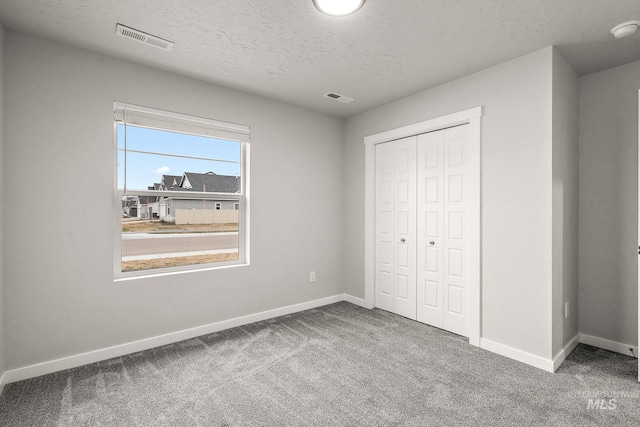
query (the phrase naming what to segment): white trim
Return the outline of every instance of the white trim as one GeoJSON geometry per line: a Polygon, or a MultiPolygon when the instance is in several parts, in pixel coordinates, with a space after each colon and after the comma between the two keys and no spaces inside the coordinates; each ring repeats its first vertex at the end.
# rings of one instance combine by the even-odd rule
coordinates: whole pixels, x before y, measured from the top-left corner
{"type": "Polygon", "coordinates": [[[193,199],[213,201],[223,201],[240,200],[242,193],[227,193],[205,192],[188,192],[180,191],[158,190],[143,190],[127,189],[126,195],[121,189],[117,189],[121,196],[157,196],[180,200],[193,200],[193,199]]]}
{"type": "Polygon", "coordinates": [[[6,383],[6,372],[3,372],[1,376],[0,377],[0,394],[1,396],[3,391],[6,383]]]}
{"type": "Polygon", "coordinates": [[[635,355],[638,356],[638,346],[635,346],[606,339],[582,333],[580,333],[580,343],[622,354],[629,356],[633,356],[632,355],[628,348],[633,348],[635,355]]]}
{"type": "MultiPolygon", "coordinates": [[[[36,364],[7,371],[0,376],[0,395],[6,384],[81,366],[146,350],[153,348],[244,325],[344,301],[366,308],[374,308],[367,305],[366,300],[345,293],[311,301],[239,317],[132,342],[36,364]]],[[[515,360],[549,372],[554,372],[571,353],[579,343],[582,343],[622,354],[629,355],[628,347],[632,347],[638,356],[638,347],[580,333],[575,336],[556,356],[552,361],[481,337],[478,344],[480,348],[515,360]]]]}
{"type": "Polygon", "coordinates": [[[371,309],[374,307],[368,307],[365,300],[345,293],[344,296],[344,301],[348,302],[361,307],[369,309],[371,309]]]}
{"type": "Polygon", "coordinates": [[[134,353],[212,333],[227,329],[265,320],[306,310],[342,301],[346,298],[344,294],[341,294],[307,302],[239,317],[162,335],[71,356],[6,371],[3,376],[6,383],[10,383],[36,377],[101,361],[134,353]]]}
{"type": "Polygon", "coordinates": [[[577,346],[580,342],[580,334],[576,334],[564,347],[556,356],[553,360],[553,371],[554,373],[577,346]]]}
{"type": "Polygon", "coordinates": [[[482,107],[476,107],[470,109],[409,125],[379,133],[365,137],[365,144],[369,144],[373,145],[420,134],[437,130],[461,124],[467,123],[472,119],[482,117],[482,107]]]}
{"type": "MultiPolygon", "coordinates": [[[[476,346],[480,346],[482,323],[481,313],[482,309],[481,289],[482,273],[482,250],[481,246],[482,212],[481,206],[482,194],[482,180],[481,123],[480,116],[469,119],[471,155],[469,174],[471,178],[471,194],[476,196],[469,201],[469,211],[471,215],[477,217],[477,229],[471,231],[469,241],[470,258],[469,321],[468,332],[469,344],[476,346]]],[[[477,113],[482,114],[479,107],[477,113]]]]}
{"type": "Polygon", "coordinates": [[[549,372],[554,372],[554,361],[513,348],[481,337],[480,342],[481,348],[492,352],[529,365],[549,372]]]}
{"type": "MultiPolygon", "coordinates": [[[[374,282],[375,272],[375,145],[406,137],[438,130],[457,125],[469,123],[471,127],[471,143],[478,147],[478,159],[477,182],[481,183],[481,125],[482,107],[476,107],[470,109],[406,126],[364,137],[365,151],[365,216],[364,220],[365,230],[365,281],[364,285],[365,301],[365,307],[370,308],[374,307],[375,286],[374,282]]],[[[470,310],[468,334],[470,344],[480,347],[481,333],[481,200],[481,184],[478,193],[478,199],[473,201],[473,209],[478,212],[479,229],[477,235],[472,236],[472,249],[475,253],[472,257],[471,285],[469,298],[470,310]]]]}
{"type": "Polygon", "coordinates": [[[375,170],[375,146],[372,144],[365,144],[365,200],[364,225],[365,231],[364,242],[365,246],[364,267],[364,297],[366,306],[373,308],[375,305],[375,205],[375,183],[376,179],[375,170]]]}
{"type": "Polygon", "coordinates": [[[242,263],[239,261],[230,261],[224,262],[202,264],[197,264],[166,268],[134,271],[130,272],[125,276],[118,277],[114,277],[113,282],[115,283],[143,279],[149,279],[157,277],[193,273],[238,267],[242,267],[249,266],[249,263],[242,263]]]}
{"type": "MultiPolygon", "coordinates": [[[[118,122],[114,120],[114,134],[113,141],[114,153],[113,158],[115,194],[113,208],[114,219],[113,248],[113,277],[115,282],[151,277],[158,275],[187,273],[220,268],[249,265],[250,235],[250,171],[249,140],[231,139],[240,142],[240,166],[241,188],[239,193],[195,192],[187,196],[184,192],[174,191],[142,190],[126,191],[126,177],[123,191],[118,188],[118,151],[117,128],[118,122]],[[122,248],[121,199],[125,194],[131,195],[165,196],[178,198],[222,200],[226,201],[231,200],[237,203],[239,207],[238,238],[238,260],[210,263],[122,272],[122,248]]],[[[114,102],[115,110],[130,108],[145,113],[153,112],[167,114],[171,118],[186,120],[191,116],[122,103],[114,102]]],[[[212,125],[217,123],[232,126],[239,126],[249,132],[250,127],[242,125],[235,125],[227,123],[203,119],[207,123],[212,125]]],[[[213,210],[217,210],[218,204],[222,208],[221,202],[215,202],[213,210]]],[[[196,122],[200,122],[202,118],[192,117],[196,122]]],[[[161,130],[172,131],[161,127],[154,127],[161,130]]],[[[125,151],[126,149],[126,131],[125,133],[125,151]]]]}
{"type": "Polygon", "coordinates": [[[114,120],[117,122],[127,122],[132,125],[155,128],[169,131],[187,133],[195,135],[217,137],[239,141],[248,142],[250,133],[250,126],[220,121],[202,117],[154,108],[124,102],[114,101],[114,120]]]}

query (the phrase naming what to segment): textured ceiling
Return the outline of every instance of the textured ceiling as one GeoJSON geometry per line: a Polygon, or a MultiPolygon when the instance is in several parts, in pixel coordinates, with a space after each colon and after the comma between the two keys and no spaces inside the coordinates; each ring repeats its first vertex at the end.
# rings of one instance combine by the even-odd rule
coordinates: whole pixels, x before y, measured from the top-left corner
{"type": "Polygon", "coordinates": [[[616,40],[609,33],[610,28],[624,21],[640,18],[640,0],[369,0],[357,14],[342,18],[332,18],[319,13],[308,0],[0,0],[0,20],[6,29],[39,36],[265,96],[341,117],[346,117],[554,44],[580,75],[640,60],[640,31],[626,39],[616,40]],[[114,35],[117,22],[175,42],[172,52],[166,52],[114,35]],[[330,90],[356,99],[350,105],[322,97],[330,90]]]}

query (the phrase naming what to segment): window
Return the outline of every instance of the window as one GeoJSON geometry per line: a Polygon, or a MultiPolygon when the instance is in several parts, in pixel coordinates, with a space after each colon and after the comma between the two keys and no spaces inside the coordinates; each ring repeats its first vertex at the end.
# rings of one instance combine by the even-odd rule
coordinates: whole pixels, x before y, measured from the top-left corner
{"type": "Polygon", "coordinates": [[[115,254],[114,267],[116,278],[158,272],[188,270],[205,267],[245,263],[249,257],[245,254],[246,226],[248,221],[246,164],[248,160],[249,127],[116,102],[114,106],[117,168],[117,182],[115,254]]]}

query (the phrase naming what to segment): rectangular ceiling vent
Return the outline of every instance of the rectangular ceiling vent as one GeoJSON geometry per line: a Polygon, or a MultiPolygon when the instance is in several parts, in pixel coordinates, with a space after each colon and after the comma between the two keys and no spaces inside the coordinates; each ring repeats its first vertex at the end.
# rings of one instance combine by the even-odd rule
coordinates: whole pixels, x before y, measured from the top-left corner
{"type": "Polygon", "coordinates": [[[171,51],[174,45],[174,42],[163,39],[120,24],[117,24],[116,30],[116,34],[120,36],[156,47],[162,49],[166,51],[171,51]]]}
{"type": "Polygon", "coordinates": [[[329,92],[324,95],[324,97],[335,100],[342,103],[347,104],[353,101],[354,101],[354,99],[343,95],[332,92],[329,92]]]}

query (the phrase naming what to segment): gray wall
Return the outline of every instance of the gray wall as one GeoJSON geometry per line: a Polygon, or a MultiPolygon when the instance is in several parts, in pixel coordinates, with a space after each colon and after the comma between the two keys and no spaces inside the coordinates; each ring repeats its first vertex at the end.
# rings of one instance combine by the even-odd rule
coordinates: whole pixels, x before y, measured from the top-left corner
{"type": "Polygon", "coordinates": [[[483,105],[483,337],[548,359],[557,353],[578,330],[583,333],[632,345],[637,345],[637,132],[640,62],[579,78],[579,153],[576,147],[575,73],[551,47],[350,118],[346,122],[278,102],[12,32],[0,29],[0,139],[0,202],[12,209],[0,210],[0,371],[137,340],[261,311],[342,293],[364,297],[364,136],[476,106],[483,105]],[[167,277],[114,283],[112,279],[113,140],[112,105],[114,99],[251,125],[252,238],[251,267],[181,275],[180,286],[167,277]],[[43,177],[53,174],[58,182],[77,182],[76,192],[94,197],[92,206],[70,217],[65,186],[42,187],[43,177]],[[274,190],[282,188],[295,192],[300,209],[282,225],[274,190]],[[308,271],[318,271],[318,283],[308,285],[308,271]],[[571,304],[569,320],[561,315],[564,300],[571,304]],[[41,221],[42,206],[47,206],[49,221],[41,221]],[[24,228],[5,224],[29,224],[28,233],[24,228]]]}
{"type": "Polygon", "coordinates": [[[3,157],[4,151],[4,43],[5,33],[1,24],[0,26],[0,378],[5,373],[5,324],[4,319],[5,315],[4,298],[4,243],[3,234],[4,222],[3,218],[4,204],[4,181],[5,183],[4,173],[5,169],[3,157]]]}
{"type": "Polygon", "coordinates": [[[483,303],[482,334],[484,338],[526,352],[549,359],[552,354],[551,296],[552,288],[552,67],[553,48],[547,48],[525,56],[403,99],[348,119],[345,139],[346,185],[345,189],[346,225],[344,244],[346,257],[345,282],[347,293],[360,298],[364,297],[364,136],[482,105],[485,109],[482,124],[482,234],[483,268],[482,299],[483,303]]]}
{"type": "Polygon", "coordinates": [[[637,213],[638,191],[638,91],[640,87],[640,61],[580,78],[580,139],[579,152],[580,192],[579,207],[580,211],[579,232],[580,241],[579,264],[580,300],[579,314],[580,332],[625,344],[636,345],[638,341],[638,281],[637,264],[638,226],[637,213]]]}
{"type": "Polygon", "coordinates": [[[343,212],[341,208],[343,189],[343,123],[340,119],[52,42],[7,31],[5,39],[5,207],[6,224],[4,242],[9,251],[5,251],[6,369],[12,369],[250,314],[343,293],[343,212]],[[113,101],[118,100],[251,126],[251,266],[194,273],[152,278],[113,283],[114,162],[113,101]],[[297,209],[283,221],[279,190],[295,195],[297,209]],[[69,210],[69,199],[78,195],[93,201],[69,210]],[[310,270],[317,271],[317,283],[308,284],[310,270]]]}
{"type": "Polygon", "coordinates": [[[552,304],[553,350],[551,354],[555,357],[578,333],[578,200],[579,196],[578,183],[578,99],[579,87],[577,74],[560,54],[554,48],[553,63],[553,115],[552,119],[553,151],[552,165],[553,169],[552,195],[553,201],[553,289],[552,304]],[[569,302],[569,316],[565,320],[564,313],[564,302],[569,302]]]}

